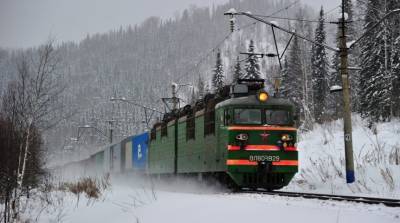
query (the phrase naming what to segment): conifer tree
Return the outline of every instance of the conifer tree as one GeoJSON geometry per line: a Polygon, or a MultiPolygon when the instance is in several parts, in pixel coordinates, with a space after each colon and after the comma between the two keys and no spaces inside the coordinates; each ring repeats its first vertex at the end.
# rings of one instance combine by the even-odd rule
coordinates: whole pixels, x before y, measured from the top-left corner
{"type": "Polygon", "coordinates": [[[196,101],[198,97],[198,94],[196,93],[195,88],[192,88],[191,91],[190,100],[190,104],[194,104],[196,101]]]}
{"type": "Polygon", "coordinates": [[[234,67],[233,81],[231,82],[236,83],[238,79],[241,79],[243,74],[242,75],[242,71],[240,63],[239,57],[237,57],[236,63],[234,67]]]}
{"type": "MultiPolygon", "coordinates": [[[[389,119],[391,114],[391,102],[393,86],[392,85],[392,76],[388,69],[388,65],[385,60],[385,42],[384,38],[388,37],[382,24],[380,26],[370,32],[363,41],[361,52],[362,53],[361,57],[362,61],[361,66],[361,88],[360,98],[362,115],[369,118],[373,122],[389,119]]],[[[379,19],[377,16],[383,8],[382,2],[373,0],[369,0],[366,11],[364,31],[368,30],[376,24],[379,19]]]]}
{"type": "Polygon", "coordinates": [[[197,82],[197,99],[201,99],[204,98],[205,92],[205,84],[203,79],[199,74],[199,78],[197,82]]]}
{"type": "Polygon", "coordinates": [[[292,101],[296,106],[302,113],[303,101],[302,103],[303,98],[303,94],[302,87],[303,79],[301,59],[301,52],[298,40],[299,39],[295,37],[289,52],[287,60],[285,57],[283,74],[282,75],[282,81],[280,89],[281,94],[285,97],[292,101]]]}
{"type": "MultiPolygon", "coordinates": [[[[311,62],[312,66],[312,87],[313,91],[314,111],[314,118],[318,123],[322,123],[322,120],[325,108],[325,102],[327,94],[327,82],[326,82],[328,63],[327,63],[325,47],[318,45],[313,45],[311,62]]],[[[315,41],[322,44],[326,44],[326,35],[324,21],[325,23],[324,16],[324,12],[321,6],[319,22],[315,32],[315,41]]]]}
{"type": "Polygon", "coordinates": [[[218,50],[216,60],[216,64],[213,70],[213,77],[212,81],[213,87],[216,93],[217,92],[224,87],[224,80],[223,67],[222,63],[221,54],[220,50],[218,50]]]}
{"type": "MultiPolygon", "coordinates": [[[[260,71],[260,66],[258,60],[258,58],[254,55],[249,55],[248,59],[245,66],[245,73],[244,78],[247,79],[259,79],[261,78],[260,71]]],[[[254,41],[252,40],[251,40],[249,45],[248,52],[250,53],[254,53],[255,51],[254,41]]]]}
{"type": "MultiPolygon", "coordinates": [[[[393,80],[392,81],[393,90],[392,93],[392,115],[396,117],[400,117],[400,26],[399,28],[400,21],[400,17],[398,15],[391,17],[389,24],[388,24],[390,28],[391,34],[392,43],[390,49],[392,50],[391,57],[391,71],[393,80]]],[[[400,7],[400,1],[396,0],[391,0],[388,7],[390,10],[399,9],[400,7]]]]}
{"type": "Polygon", "coordinates": [[[281,82],[279,88],[279,93],[284,97],[288,97],[291,86],[288,84],[290,80],[290,79],[288,76],[288,71],[287,73],[288,68],[288,64],[287,57],[285,57],[283,61],[282,67],[281,78],[281,82]]]}

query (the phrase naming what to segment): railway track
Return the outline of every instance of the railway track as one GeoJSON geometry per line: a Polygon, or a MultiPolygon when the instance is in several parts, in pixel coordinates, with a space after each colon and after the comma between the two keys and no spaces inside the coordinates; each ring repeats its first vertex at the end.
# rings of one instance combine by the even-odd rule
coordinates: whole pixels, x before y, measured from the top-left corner
{"type": "Polygon", "coordinates": [[[313,193],[290,192],[280,191],[241,191],[244,193],[254,193],[271,195],[275,195],[287,197],[299,197],[307,199],[329,200],[338,201],[345,201],[361,203],[370,204],[382,204],[389,207],[400,207],[400,200],[398,199],[377,198],[373,197],[354,196],[342,195],[323,194],[313,193]]]}

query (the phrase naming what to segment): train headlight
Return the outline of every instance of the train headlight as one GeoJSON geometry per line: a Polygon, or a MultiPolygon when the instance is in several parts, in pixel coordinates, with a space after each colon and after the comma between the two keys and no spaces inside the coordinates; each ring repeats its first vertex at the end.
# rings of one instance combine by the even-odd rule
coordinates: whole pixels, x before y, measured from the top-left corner
{"type": "Polygon", "coordinates": [[[242,133],[240,135],[239,133],[236,137],[237,140],[242,141],[247,141],[248,139],[248,134],[242,133]]]}
{"type": "Polygon", "coordinates": [[[258,93],[258,100],[262,102],[264,102],[268,100],[269,96],[266,92],[262,91],[258,93]]]}
{"type": "Polygon", "coordinates": [[[285,134],[281,136],[281,140],[284,142],[292,141],[293,139],[293,137],[292,136],[288,134],[285,134]]]}

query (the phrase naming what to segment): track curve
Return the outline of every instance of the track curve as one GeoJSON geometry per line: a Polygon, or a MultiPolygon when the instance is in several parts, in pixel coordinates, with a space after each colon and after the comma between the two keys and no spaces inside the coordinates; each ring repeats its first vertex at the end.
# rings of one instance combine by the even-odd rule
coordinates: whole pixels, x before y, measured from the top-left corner
{"type": "Polygon", "coordinates": [[[336,201],[345,201],[361,203],[370,204],[382,204],[389,207],[400,207],[400,200],[398,199],[379,198],[373,197],[356,196],[342,195],[323,194],[315,193],[290,192],[284,191],[264,191],[252,190],[246,191],[248,190],[242,190],[241,193],[254,193],[271,195],[275,195],[289,197],[299,197],[307,199],[331,200],[336,201]]]}

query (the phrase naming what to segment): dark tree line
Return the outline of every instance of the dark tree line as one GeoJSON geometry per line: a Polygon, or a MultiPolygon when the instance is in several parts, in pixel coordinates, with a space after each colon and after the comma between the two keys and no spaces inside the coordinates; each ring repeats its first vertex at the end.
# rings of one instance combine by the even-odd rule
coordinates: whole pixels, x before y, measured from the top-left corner
{"type": "MultiPolygon", "coordinates": [[[[362,33],[366,33],[365,38],[357,45],[349,51],[349,67],[361,67],[360,71],[350,69],[349,74],[351,87],[352,111],[359,113],[371,123],[381,121],[387,121],[394,117],[400,117],[400,20],[398,15],[393,15],[377,26],[375,26],[387,13],[400,8],[400,2],[396,0],[370,0],[362,3],[364,7],[358,7],[359,13],[365,16],[355,17],[352,0],[345,0],[345,11],[347,15],[346,32],[348,43],[358,38],[362,33]],[[362,24],[361,31],[356,31],[359,24],[362,24]]],[[[313,44],[311,52],[311,86],[307,84],[307,78],[304,74],[306,65],[301,63],[301,57],[307,53],[300,46],[296,37],[291,44],[290,50],[284,62],[284,69],[282,73],[282,80],[281,93],[299,106],[301,116],[305,117],[309,107],[314,119],[319,123],[329,120],[342,118],[343,100],[342,93],[329,94],[329,86],[342,85],[339,53],[334,53],[329,64],[325,47],[313,44]],[[307,106],[306,98],[308,94],[301,90],[300,84],[309,88],[312,94],[312,106],[307,106]]],[[[327,44],[324,14],[321,8],[319,22],[315,30],[314,39],[317,43],[327,44]]],[[[341,30],[338,29],[337,44],[341,30]]]]}
{"type": "Polygon", "coordinates": [[[384,21],[376,29],[370,30],[384,15],[393,10],[400,8],[400,2],[396,0],[380,1],[369,0],[367,6],[364,27],[364,31],[371,30],[369,35],[362,41],[361,56],[361,64],[360,94],[360,109],[363,116],[369,118],[372,122],[381,121],[387,121],[394,117],[400,117],[400,95],[399,91],[400,87],[399,56],[400,47],[399,43],[400,39],[400,26],[399,15],[397,14],[384,21]]]}
{"type": "Polygon", "coordinates": [[[236,83],[238,79],[261,79],[260,65],[257,56],[251,54],[252,53],[256,53],[255,48],[254,41],[250,40],[248,48],[248,52],[250,54],[246,60],[245,69],[246,70],[242,71],[240,61],[238,56],[233,68],[233,73],[231,81],[227,81],[225,77],[223,68],[221,51],[218,49],[216,56],[216,61],[214,69],[212,71],[213,76],[212,77],[212,84],[215,91],[221,90],[226,84],[232,83],[236,83]]]}

